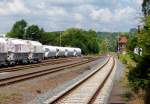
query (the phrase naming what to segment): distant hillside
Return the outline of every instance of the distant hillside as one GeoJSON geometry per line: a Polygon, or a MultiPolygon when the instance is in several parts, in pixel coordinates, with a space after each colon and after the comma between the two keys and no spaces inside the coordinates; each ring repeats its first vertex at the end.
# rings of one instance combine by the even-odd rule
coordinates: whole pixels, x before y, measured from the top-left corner
{"type": "Polygon", "coordinates": [[[101,39],[99,40],[106,39],[108,41],[109,47],[109,51],[111,51],[115,52],[117,49],[117,39],[119,35],[119,32],[111,32],[113,33],[109,32],[97,32],[97,36],[101,39]]]}
{"type": "MultiPolygon", "coordinates": [[[[97,32],[97,37],[101,40],[106,39],[109,45],[109,51],[116,52],[117,48],[117,39],[118,37],[121,33],[120,32],[97,32]]],[[[55,42],[54,43],[56,46],[56,43],[58,43],[57,46],[59,44],[59,37],[60,32],[63,33],[63,31],[55,31],[51,32],[46,32],[48,33],[57,35],[53,37],[53,39],[56,38],[58,38],[58,39],[55,40],[58,40],[58,42],[55,42]]],[[[127,33],[122,33],[122,34],[129,34],[127,33]]]]}

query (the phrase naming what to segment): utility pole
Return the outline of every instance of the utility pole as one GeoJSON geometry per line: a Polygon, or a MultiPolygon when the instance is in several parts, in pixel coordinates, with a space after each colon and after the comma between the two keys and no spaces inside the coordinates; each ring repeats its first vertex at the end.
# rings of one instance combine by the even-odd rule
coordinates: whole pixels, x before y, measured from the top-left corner
{"type": "Polygon", "coordinates": [[[140,25],[138,25],[138,33],[140,33],[140,25]]]}
{"type": "Polygon", "coordinates": [[[61,31],[60,34],[60,39],[59,37],[60,41],[60,48],[61,46],[61,31]]]}
{"type": "MultiPolygon", "coordinates": [[[[139,45],[139,42],[137,43],[138,47],[138,55],[142,54],[141,53],[141,49],[139,45]]],[[[140,25],[138,25],[138,34],[140,34],[140,25]]]]}
{"type": "Polygon", "coordinates": [[[119,35],[120,33],[118,31],[117,42],[117,52],[119,53],[120,48],[119,47],[119,35]]]}

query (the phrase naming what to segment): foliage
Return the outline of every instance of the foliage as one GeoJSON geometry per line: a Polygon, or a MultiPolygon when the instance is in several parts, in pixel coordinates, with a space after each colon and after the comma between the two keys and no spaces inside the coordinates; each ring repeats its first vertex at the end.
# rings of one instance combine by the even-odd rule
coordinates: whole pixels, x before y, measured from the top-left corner
{"type": "Polygon", "coordinates": [[[8,37],[15,38],[27,39],[39,41],[43,44],[60,46],[60,41],[61,39],[62,43],[61,45],[64,46],[78,47],[82,49],[82,53],[85,54],[96,54],[100,52],[100,49],[102,54],[107,53],[109,50],[114,51],[116,50],[117,39],[118,33],[112,33],[100,32],[96,33],[96,32],[92,30],[88,30],[88,31],[82,29],[72,28],[65,30],[64,32],[44,32],[44,29],[40,28],[36,25],[32,25],[27,27],[27,22],[24,20],[20,20],[15,23],[11,30],[7,35],[8,37]],[[61,35],[59,34],[61,33],[61,35]]]}
{"type": "Polygon", "coordinates": [[[135,36],[131,36],[128,40],[127,47],[128,51],[133,52],[135,47],[137,46],[137,37],[135,36]]]}
{"type": "Polygon", "coordinates": [[[127,64],[128,58],[129,57],[124,56],[126,55],[121,54],[120,53],[119,58],[124,64],[127,64]]]}
{"type": "Polygon", "coordinates": [[[17,21],[13,26],[10,32],[8,32],[6,36],[9,37],[14,38],[18,38],[23,39],[25,36],[25,29],[27,25],[27,22],[24,20],[19,20],[21,21],[17,21]]]}
{"type": "Polygon", "coordinates": [[[59,46],[60,44],[59,40],[60,38],[60,32],[44,32],[41,37],[41,41],[43,44],[52,45],[59,46]]]}
{"type": "Polygon", "coordinates": [[[134,65],[134,61],[133,63],[132,58],[130,55],[126,54],[127,55],[121,54],[120,53],[119,58],[123,63],[128,65],[129,67],[132,63],[132,67],[134,65]]]}
{"type": "Polygon", "coordinates": [[[150,67],[149,63],[150,61],[150,57],[146,58],[148,57],[143,57],[137,65],[137,67],[136,67],[131,70],[130,71],[128,77],[129,81],[132,87],[133,85],[134,89],[138,89],[137,90],[141,88],[144,89],[148,87],[148,84],[150,84],[150,67]]]}
{"type": "Polygon", "coordinates": [[[137,34],[138,30],[135,28],[131,28],[129,32],[129,37],[134,36],[137,34]]]}
{"type": "Polygon", "coordinates": [[[145,27],[138,36],[138,41],[143,50],[143,55],[150,55],[150,16],[149,16],[147,17],[146,17],[144,21],[145,23],[145,27]]]}
{"type": "Polygon", "coordinates": [[[12,38],[27,39],[28,39],[34,40],[41,41],[42,34],[44,34],[44,30],[42,27],[41,29],[36,25],[32,25],[27,27],[27,22],[24,20],[19,20],[21,21],[17,21],[13,26],[10,32],[8,32],[6,36],[12,38]]]}
{"type": "Polygon", "coordinates": [[[98,32],[97,35],[100,39],[101,40],[107,40],[108,44],[108,50],[112,52],[116,52],[117,48],[117,40],[119,33],[115,32],[111,33],[112,32],[98,32]]]}
{"type": "Polygon", "coordinates": [[[104,54],[108,52],[108,44],[109,46],[108,41],[107,39],[103,39],[105,40],[101,40],[100,43],[100,51],[103,55],[104,54]]]}
{"type": "Polygon", "coordinates": [[[26,30],[26,39],[37,40],[39,40],[40,39],[42,34],[43,34],[44,30],[39,28],[37,25],[33,25],[29,26],[26,30]]]}
{"type": "Polygon", "coordinates": [[[140,56],[134,53],[134,48],[139,47],[137,37],[138,39],[137,35],[138,33],[137,29],[133,28],[131,29],[130,30],[128,37],[128,41],[126,46],[128,53],[133,60],[137,62],[138,62],[140,57],[138,57],[140,56]]]}
{"type": "Polygon", "coordinates": [[[150,62],[149,64],[150,60],[150,16],[146,17],[145,18],[145,25],[141,32],[137,35],[137,41],[140,48],[141,46],[142,50],[142,55],[139,60],[136,67],[129,71],[129,73],[128,78],[131,86],[138,91],[140,89],[141,89],[145,90],[146,94],[145,102],[146,104],[150,103],[148,97],[150,97],[150,95],[148,91],[150,90],[150,62]]]}
{"type": "Polygon", "coordinates": [[[142,9],[143,12],[145,16],[146,16],[150,15],[150,8],[149,4],[150,6],[150,1],[148,0],[143,0],[142,9]]]}
{"type": "MultiPolygon", "coordinates": [[[[142,47],[142,56],[140,56],[138,57],[137,66],[133,68],[129,71],[128,78],[130,84],[133,88],[134,89],[137,91],[140,89],[143,89],[145,92],[145,104],[150,104],[150,99],[149,101],[150,95],[150,66],[150,62],[149,64],[150,60],[150,8],[149,4],[150,6],[150,1],[148,0],[143,0],[142,9],[143,12],[145,17],[144,17],[143,21],[144,23],[144,27],[137,36],[137,38],[132,40],[133,43],[132,46],[136,45],[134,43],[138,42],[137,43],[137,44],[141,49],[142,47]]],[[[129,49],[131,50],[131,46],[129,49]]],[[[131,42],[130,43],[131,45],[131,42]]]]}
{"type": "Polygon", "coordinates": [[[96,36],[96,32],[92,30],[87,31],[80,29],[75,28],[72,28],[68,29],[65,31],[64,32],[62,35],[62,44],[63,46],[67,46],[78,47],[82,49],[83,53],[84,54],[88,54],[99,53],[99,44],[98,40],[96,36]]]}

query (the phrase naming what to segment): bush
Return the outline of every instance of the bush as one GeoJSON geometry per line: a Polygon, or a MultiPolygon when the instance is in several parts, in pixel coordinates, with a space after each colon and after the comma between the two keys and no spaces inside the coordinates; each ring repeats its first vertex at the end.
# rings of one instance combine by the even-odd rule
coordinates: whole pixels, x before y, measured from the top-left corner
{"type": "Polygon", "coordinates": [[[120,53],[119,58],[124,64],[127,64],[130,59],[130,56],[129,55],[125,55],[121,54],[120,53]]]}

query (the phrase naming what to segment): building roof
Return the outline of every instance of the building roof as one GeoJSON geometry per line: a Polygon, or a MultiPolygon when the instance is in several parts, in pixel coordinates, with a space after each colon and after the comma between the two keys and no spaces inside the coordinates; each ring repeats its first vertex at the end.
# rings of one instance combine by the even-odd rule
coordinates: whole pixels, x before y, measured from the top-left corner
{"type": "Polygon", "coordinates": [[[125,36],[120,36],[119,39],[119,43],[126,44],[127,42],[127,37],[125,36]]]}

